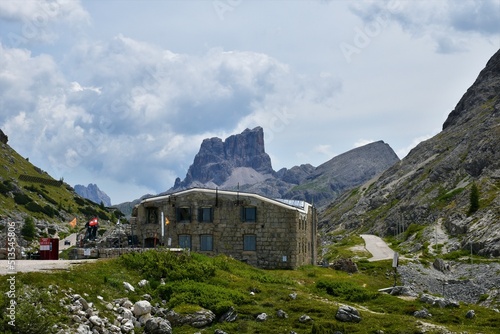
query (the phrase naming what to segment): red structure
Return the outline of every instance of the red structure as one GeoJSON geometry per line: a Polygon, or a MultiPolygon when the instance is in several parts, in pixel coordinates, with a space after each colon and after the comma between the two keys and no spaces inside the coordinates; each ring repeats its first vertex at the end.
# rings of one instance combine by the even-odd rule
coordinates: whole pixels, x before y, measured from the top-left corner
{"type": "Polygon", "coordinates": [[[40,238],[40,259],[43,260],[58,260],[59,250],[59,239],[57,238],[40,238]]]}

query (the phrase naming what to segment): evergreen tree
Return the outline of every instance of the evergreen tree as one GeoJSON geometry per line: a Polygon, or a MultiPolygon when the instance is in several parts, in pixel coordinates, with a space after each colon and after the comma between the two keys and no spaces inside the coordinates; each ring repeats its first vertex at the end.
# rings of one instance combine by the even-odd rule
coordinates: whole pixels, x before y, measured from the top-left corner
{"type": "Polygon", "coordinates": [[[470,215],[477,211],[479,208],[479,190],[476,184],[474,183],[473,183],[471,188],[470,197],[470,205],[468,213],[470,215]]]}
{"type": "Polygon", "coordinates": [[[30,241],[34,239],[36,235],[36,230],[34,222],[32,217],[27,217],[25,219],[23,227],[21,229],[21,234],[26,240],[30,241]]]}

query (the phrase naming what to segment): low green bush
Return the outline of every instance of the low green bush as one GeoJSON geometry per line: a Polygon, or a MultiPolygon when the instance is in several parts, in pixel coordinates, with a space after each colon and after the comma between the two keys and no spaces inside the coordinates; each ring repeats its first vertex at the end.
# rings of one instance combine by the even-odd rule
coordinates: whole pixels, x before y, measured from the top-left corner
{"type": "Polygon", "coordinates": [[[329,280],[319,280],[316,284],[316,288],[320,290],[324,290],[328,294],[335,297],[339,297],[347,301],[358,302],[363,302],[371,300],[377,298],[377,293],[371,292],[364,288],[358,286],[350,282],[335,281],[329,280]]]}
{"type": "Polygon", "coordinates": [[[30,202],[32,202],[32,199],[28,196],[22,193],[15,193],[14,195],[14,199],[15,203],[21,205],[25,205],[30,202]]]}
{"type": "Polygon", "coordinates": [[[13,190],[14,188],[9,180],[5,180],[1,183],[0,184],[0,193],[5,195],[6,194],[13,190]]]}
{"type": "Polygon", "coordinates": [[[122,263],[130,269],[137,270],[148,277],[159,280],[163,278],[167,281],[176,281],[185,280],[202,281],[215,276],[216,268],[212,262],[208,260],[202,260],[187,253],[176,253],[168,251],[159,251],[153,250],[142,253],[136,253],[124,254],[121,258],[122,263]]]}
{"type": "Polygon", "coordinates": [[[231,307],[243,304],[248,302],[248,297],[242,293],[235,290],[217,286],[208,283],[186,280],[181,282],[174,282],[161,285],[157,288],[157,293],[161,298],[167,300],[168,308],[174,308],[177,306],[187,304],[194,305],[198,305],[204,308],[209,309],[217,315],[221,315],[231,307]]]}

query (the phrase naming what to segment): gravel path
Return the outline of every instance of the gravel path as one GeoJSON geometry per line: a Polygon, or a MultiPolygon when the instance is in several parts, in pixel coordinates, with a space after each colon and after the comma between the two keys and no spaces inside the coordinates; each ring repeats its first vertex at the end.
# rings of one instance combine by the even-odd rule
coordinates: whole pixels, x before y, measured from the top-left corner
{"type": "Polygon", "coordinates": [[[38,272],[60,270],[65,270],[69,269],[69,267],[83,263],[96,261],[94,258],[89,260],[14,260],[13,271],[9,267],[9,262],[6,260],[0,260],[0,275],[5,275],[18,272],[38,272]]]}
{"type": "Polygon", "coordinates": [[[393,259],[394,255],[394,251],[379,237],[374,235],[368,235],[364,234],[360,236],[365,240],[365,246],[366,250],[372,254],[372,258],[369,258],[368,261],[376,261],[389,259],[393,259]]]}

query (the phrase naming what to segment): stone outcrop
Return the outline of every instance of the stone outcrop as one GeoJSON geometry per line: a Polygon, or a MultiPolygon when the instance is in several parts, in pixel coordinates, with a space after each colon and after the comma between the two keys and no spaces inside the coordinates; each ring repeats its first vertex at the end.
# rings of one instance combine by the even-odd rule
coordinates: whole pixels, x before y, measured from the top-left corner
{"type": "Polygon", "coordinates": [[[320,225],[326,231],[332,231],[338,228],[354,229],[363,226],[369,226],[371,234],[390,235],[400,234],[411,224],[417,224],[433,226],[441,223],[446,229],[446,233],[457,237],[458,248],[472,249],[475,254],[486,256],[500,256],[500,194],[498,190],[498,180],[500,180],[500,149],[498,151],[500,114],[500,50],[490,60],[444,123],[442,131],[433,137],[417,145],[403,160],[389,168],[375,180],[360,187],[358,192],[354,194],[345,193],[327,208],[320,225]],[[470,194],[474,184],[479,188],[480,206],[477,211],[470,212],[470,194]]]}
{"type": "Polygon", "coordinates": [[[198,182],[202,184],[212,184],[220,186],[230,177],[233,170],[239,167],[248,167],[263,175],[270,174],[274,172],[271,165],[271,160],[264,147],[264,133],[262,127],[257,127],[251,130],[247,129],[240,134],[230,136],[224,141],[216,137],[203,140],[199,152],[195,157],[193,163],[189,168],[185,179],[174,186],[174,188],[189,188],[193,182],[198,182]]]}
{"type": "Polygon", "coordinates": [[[272,169],[271,160],[264,147],[264,131],[260,126],[251,130],[247,129],[240,134],[231,136],[224,141],[219,138],[205,139],[202,143],[200,149],[188,171],[184,180],[177,179],[173,187],[165,193],[196,187],[204,187],[251,192],[274,198],[286,198],[302,200],[313,202],[318,206],[327,204],[344,191],[367,181],[400,160],[390,146],[382,141],[375,142],[349,151],[333,158],[317,167],[308,164],[280,169],[277,173],[272,169]]]}
{"type": "Polygon", "coordinates": [[[341,258],[335,260],[331,267],[336,270],[344,271],[348,273],[354,273],[358,272],[358,268],[356,264],[352,259],[348,258],[341,258]]]}
{"type": "Polygon", "coordinates": [[[336,314],[335,317],[336,319],[342,322],[353,322],[357,323],[361,321],[362,319],[360,314],[358,310],[355,308],[351,306],[345,305],[341,305],[338,309],[336,314]]]}
{"type": "Polygon", "coordinates": [[[74,186],[74,189],[77,194],[98,204],[104,203],[103,204],[108,207],[111,206],[111,200],[109,196],[104,192],[95,184],[89,184],[88,186],[80,185],[79,184],[74,186]]]}
{"type": "Polygon", "coordinates": [[[8,140],[8,136],[0,129],[0,143],[5,144],[7,144],[8,140]]]}

